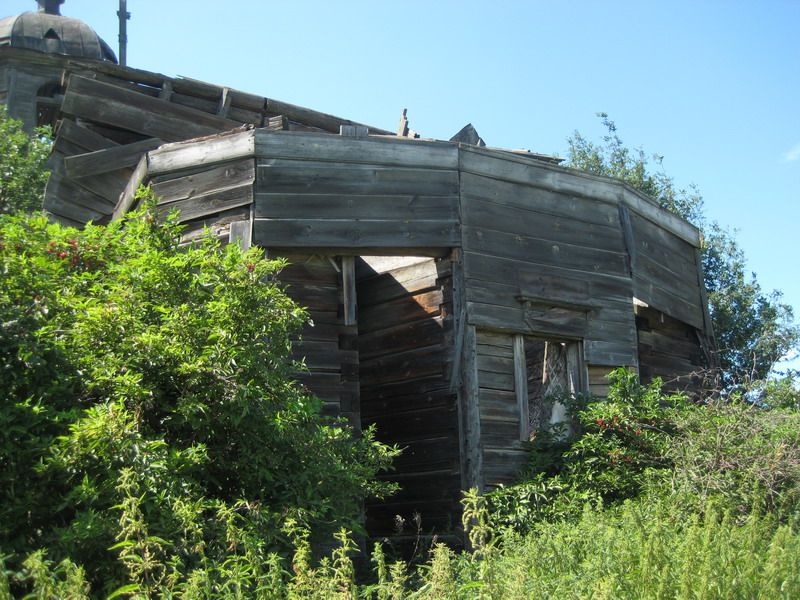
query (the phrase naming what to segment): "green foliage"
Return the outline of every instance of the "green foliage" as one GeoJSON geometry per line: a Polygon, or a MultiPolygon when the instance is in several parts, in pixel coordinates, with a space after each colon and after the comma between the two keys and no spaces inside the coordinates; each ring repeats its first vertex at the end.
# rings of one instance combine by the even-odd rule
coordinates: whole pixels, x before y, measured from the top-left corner
{"type": "Polygon", "coordinates": [[[608,133],[602,139],[602,144],[595,144],[576,131],[569,140],[568,166],[600,175],[618,178],[651,197],[664,208],[690,221],[704,230],[703,265],[710,312],[717,343],[721,375],[720,388],[727,391],[742,388],[769,375],[776,362],[798,346],[800,330],[794,323],[792,307],[782,302],[781,292],[764,293],[754,274],[748,272],[745,257],[734,236],[715,223],[707,223],[704,217],[702,197],[694,186],[686,190],[676,188],[674,180],[661,169],[662,156],[648,157],[643,150],[627,148],[617,133],[616,126],[605,113],[599,113],[608,133]],[[656,163],[655,171],[651,165],[651,159],[656,163]]]}
{"type": "Polygon", "coordinates": [[[794,324],[792,307],[782,302],[782,294],[778,290],[767,294],[762,290],[754,274],[747,273],[745,255],[733,236],[714,223],[706,227],[703,255],[705,281],[722,370],[721,374],[723,389],[745,388],[767,378],[775,364],[797,346],[800,338],[800,329],[794,324]]]}
{"type": "Polygon", "coordinates": [[[363,497],[388,493],[391,488],[374,480],[375,473],[389,466],[395,451],[374,441],[372,430],[355,437],[347,425],[322,419],[319,402],[291,380],[296,367],[289,359],[290,342],[308,316],[287,297],[274,279],[284,263],[263,258],[258,248],[244,251],[236,244],[222,248],[210,238],[193,247],[178,249],[179,231],[172,221],[160,225],[145,211],[105,227],[91,226],[79,231],[48,223],[44,216],[0,218],[0,266],[4,279],[0,300],[0,548],[15,555],[7,563],[17,570],[22,557],[42,547],[57,563],[67,558],[84,567],[94,592],[153,595],[168,590],[206,590],[210,596],[232,583],[247,596],[278,554],[290,554],[294,543],[282,525],[290,518],[320,537],[343,526],[358,528],[363,497]]]}
{"type": "Polygon", "coordinates": [[[754,511],[765,511],[787,521],[797,514],[800,503],[800,412],[783,408],[764,408],[740,401],[726,403],[713,403],[700,409],[682,412],[676,422],[678,432],[664,452],[666,458],[674,464],[670,478],[665,481],[666,493],[682,496],[685,504],[699,510],[710,498],[738,516],[754,511]]]}
{"type": "MultiPolygon", "coordinates": [[[[614,373],[609,398],[575,404],[575,440],[563,442],[563,451],[554,465],[535,464],[540,481],[559,481],[560,489],[549,483],[551,510],[541,510],[522,534],[503,525],[490,510],[504,493],[482,496],[473,490],[465,494],[463,520],[470,549],[459,553],[435,543],[427,559],[414,567],[400,561],[389,564],[380,544],[371,554],[375,573],[372,583],[362,584],[356,579],[353,558],[356,548],[347,530],[337,532],[334,550],[315,563],[308,529],[290,517],[281,528],[294,550],[290,570],[276,553],[229,552],[224,563],[208,560],[187,572],[176,561],[157,558],[171,550],[167,539],[155,537],[142,517],[143,493],[132,472],[123,474],[119,486],[125,507],[121,512],[119,537],[125,539],[126,566],[137,581],[117,589],[118,597],[172,596],[181,598],[348,599],[397,600],[401,599],[634,598],[794,598],[800,596],[800,515],[797,511],[800,456],[800,413],[782,408],[761,408],[744,402],[698,406],[661,394],[656,385],[640,386],[633,375],[621,369],[614,373]],[[563,497],[575,505],[565,519],[558,516],[563,497]],[[601,480],[591,502],[579,502],[580,491],[592,489],[601,480]]],[[[86,579],[72,560],[56,564],[37,552],[17,572],[0,570],[0,593],[24,582],[36,597],[86,597],[86,579]]]]}
{"type": "Polygon", "coordinates": [[[8,117],[5,106],[0,105],[0,215],[41,210],[45,186],[49,174],[45,166],[51,147],[50,128],[38,128],[32,137],[23,130],[21,122],[8,117]]]}
{"type": "Polygon", "coordinates": [[[607,398],[586,398],[566,403],[577,426],[570,438],[546,430],[536,434],[531,449],[531,466],[520,484],[500,489],[488,495],[495,527],[510,526],[519,531],[527,531],[534,523],[544,520],[573,518],[580,514],[586,504],[610,505],[638,496],[654,477],[672,468],[672,463],[667,453],[681,415],[692,410],[681,396],[663,396],[659,379],[647,385],[641,385],[636,374],[621,368],[609,374],[610,390],[607,398]]]}

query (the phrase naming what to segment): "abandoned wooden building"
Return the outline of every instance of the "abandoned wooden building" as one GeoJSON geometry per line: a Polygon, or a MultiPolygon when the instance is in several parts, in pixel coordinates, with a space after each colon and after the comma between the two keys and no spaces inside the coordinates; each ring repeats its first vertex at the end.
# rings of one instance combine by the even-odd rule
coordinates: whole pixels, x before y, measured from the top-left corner
{"type": "Polygon", "coordinates": [[[327,412],[345,417],[357,428],[377,423],[379,438],[406,448],[389,477],[402,485],[402,491],[388,502],[367,507],[367,527],[374,536],[390,534],[396,514],[408,519],[418,510],[424,530],[446,533],[457,527],[460,490],[512,482],[526,459],[526,444],[531,432],[563,417],[559,397],[580,392],[605,393],[607,372],[622,365],[637,370],[644,381],[660,376],[676,388],[696,386],[694,374],[712,365],[713,338],[703,286],[699,230],[622,182],[561,167],[557,159],[536,154],[487,148],[471,127],[449,142],[414,138],[403,121],[399,131],[382,130],[291,104],[185,78],[175,78],[116,65],[113,53],[88,27],[58,14],[44,1],[46,11],[0,20],[0,100],[27,125],[54,124],[56,133],[45,205],[54,220],[76,226],[118,218],[131,208],[137,185],[151,184],[164,211],[179,211],[186,242],[208,230],[224,239],[261,247],[292,262],[281,276],[291,296],[309,309],[313,321],[294,348],[309,368],[297,378],[324,401],[327,412]]]}

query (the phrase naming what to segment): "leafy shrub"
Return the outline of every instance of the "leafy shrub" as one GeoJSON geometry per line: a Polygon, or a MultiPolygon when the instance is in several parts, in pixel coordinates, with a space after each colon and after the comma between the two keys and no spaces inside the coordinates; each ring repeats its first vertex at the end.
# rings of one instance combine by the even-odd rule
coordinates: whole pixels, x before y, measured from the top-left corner
{"type": "Polygon", "coordinates": [[[45,167],[51,146],[51,138],[49,128],[38,128],[31,137],[24,131],[22,122],[8,117],[6,107],[0,104],[0,214],[11,214],[19,212],[30,212],[41,210],[44,191],[49,174],[45,167]]]}
{"type": "Polygon", "coordinates": [[[108,592],[125,582],[130,593],[152,593],[191,581],[254,577],[275,553],[290,554],[293,544],[284,526],[290,518],[319,536],[343,526],[358,527],[363,497],[387,493],[391,488],[373,481],[377,471],[388,467],[395,451],[374,441],[371,430],[355,437],[346,425],[321,418],[320,402],[291,381],[296,366],[288,359],[291,340],[308,317],[286,296],[274,279],[284,263],[262,258],[260,251],[206,240],[194,247],[178,249],[179,231],[172,220],[160,225],[145,212],[105,227],[89,225],[83,232],[51,224],[42,216],[0,219],[0,265],[4,280],[0,298],[0,548],[15,555],[6,562],[19,571],[21,557],[41,547],[56,564],[67,558],[85,568],[93,590],[108,592]]]}
{"type": "Polygon", "coordinates": [[[675,465],[664,493],[681,494],[687,502],[700,507],[711,498],[740,515],[756,510],[766,511],[784,519],[797,512],[800,505],[800,412],[781,408],[765,408],[739,401],[727,403],[713,403],[700,409],[683,413],[677,423],[679,433],[664,452],[675,465]]]}
{"type": "Polygon", "coordinates": [[[579,516],[585,504],[612,504],[638,496],[651,479],[672,469],[672,460],[666,452],[677,429],[678,417],[693,410],[681,396],[666,396],[661,393],[661,382],[656,380],[647,385],[640,385],[637,374],[618,368],[609,375],[610,389],[608,398],[579,398],[565,403],[575,424],[573,434],[567,438],[558,431],[543,431],[534,438],[531,449],[531,466],[519,484],[497,490],[488,495],[494,524],[511,526],[519,531],[527,530],[533,523],[546,519],[559,519],[579,516]]]}

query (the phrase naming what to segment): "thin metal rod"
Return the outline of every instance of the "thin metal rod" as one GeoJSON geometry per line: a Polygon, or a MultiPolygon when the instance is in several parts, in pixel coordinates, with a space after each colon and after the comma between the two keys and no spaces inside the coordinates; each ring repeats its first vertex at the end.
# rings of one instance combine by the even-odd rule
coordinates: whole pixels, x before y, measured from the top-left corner
{"type": "Polygon", "coordinates": [[[127,21],[131,18],[131,14],[127,10],[127,0],[119,0],[119,9],[117,13],[119,20],[119,64],[122,66],[126,66],[127,62],[127,21]]]}

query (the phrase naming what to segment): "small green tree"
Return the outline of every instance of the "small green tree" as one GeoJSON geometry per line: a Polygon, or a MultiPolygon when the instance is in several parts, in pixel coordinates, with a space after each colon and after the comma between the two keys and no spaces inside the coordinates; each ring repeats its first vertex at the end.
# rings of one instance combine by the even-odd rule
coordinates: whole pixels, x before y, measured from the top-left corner
{"type": "Polygon", "coordinates": [[[272,552],[290,553],[291,542],[282,525],[290,519],[321,535],[344,526],[358,529],[364,496],[385,494],[390,488],[375,482],[376,472],[389,466],[393,450],[374,441],[370,430],[358,437],[346,426],[320,417],[320,402],[291,380],[296,366],[288,359],[291,342],[308,316],[285,295],[275,278],[284,263],[263,258],[258,248],[243,251],[236,243],[222,248],[211,238],[194,247],[178,249],[179,230],[173,222],[157,223],[146,211],[107,226],[87,226],[82,232],[47,222],[45,215],[0,217],[0,428],[0,553],[13,552],[18,560],[41,547],[54,562],[68,557],[85,568],[95,590],[110,591],[123,584],[144,595],[175,588],[189,579],[255,581],[272,552]]]}
{"type": "Polygon", "coordinates": [[[22,123],[8,116],[5,106],[0,105],[0,214],[12,214],[18,212],[33,212],[42,208],[44,190],[49,174],[45,167],[51,146],[51,142],[49,128],[38,128],[31,137],[23,129],[22,123]]]}
{"type": "Polygon", "coordinates": [[[780,292],[764,293],[754,273],[748,273],[744,254],[733,235],[715,223],[708,223],[704,217],[702,197],[694,185],[687,189],[677,189],[673,179],[660,168],[663,157],[656,155],[650,157],[641,149],[628,148],[618,135],[615,123],[604,113],[598,113],[607,131],[598,145],[576,132],[568,139],[568,166],[596,174],[620,179],[651,197],[663,207],[700,227],[704,231],[703,265],[710,312],[717,342],[722,389],[729,390],[766,378],[779,360],[798,345],[800,330],[794,323],[792,307],[784,303],[780,292]],[[651,160],[657,165],[653,170],[651,160]]]}

